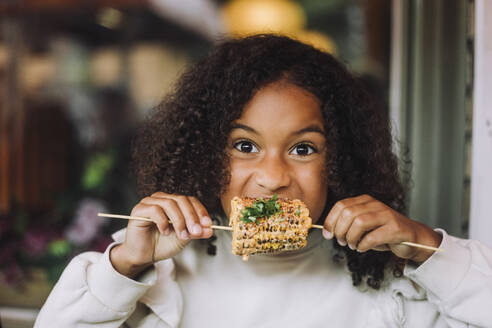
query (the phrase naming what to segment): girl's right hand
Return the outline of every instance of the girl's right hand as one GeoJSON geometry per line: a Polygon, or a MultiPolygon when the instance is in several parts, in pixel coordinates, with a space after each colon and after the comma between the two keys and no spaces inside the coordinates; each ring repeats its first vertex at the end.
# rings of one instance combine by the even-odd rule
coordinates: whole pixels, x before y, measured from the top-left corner
{"type": "Polygon", "coordinates": [[[131,215],[149,218],[154,222],[135,220],[130,220],[127,227],[125,241],[111,250],[110,256],[112,264],[118,272],[132,278],[149,266],[158,261],[170,258],[177,254],[193,239],[210,238],[213,233],[211,226],[212,222],[208,212],[198,199],[194,197],[156,192],[152,196],[143,198],[132,210],[131,215]]]}

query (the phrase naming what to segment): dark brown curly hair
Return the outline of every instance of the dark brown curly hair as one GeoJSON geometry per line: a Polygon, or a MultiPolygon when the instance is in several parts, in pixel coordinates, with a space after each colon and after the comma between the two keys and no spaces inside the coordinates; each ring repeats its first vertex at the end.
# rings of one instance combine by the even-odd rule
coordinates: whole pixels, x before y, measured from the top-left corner
{"type": "MultiPolygon", "coordinates": [[[[363,194],[368,194],[400,212],[404,210],[405,190],[399,178],[397,157],[393,154],[389,122],[384,106],[365,89],[359,78],[355,77],[333,56],[285,36],[265,34],[226,41],[218,45],[208,56],[188,69],[177,82],[174,93],[170,94],[152,112],[141,128],[133,147],[134,163],[140,192],[145,196],[157,191],[196,196],[212,214],[223,215],[219,197],[229,183],[229,163],[226,151],[226,145],[232,122],[239,118],[245,105],[259,89],[271,83],[283,80],[309,91],[320,100],[328,145],[331,150],[327,156],[326,178],[328,182],[328,198],[324,215],[338,200],[363,194]]],[[[359,285],[364,279],[371,288],[378,289],[384,277],[383,270],[392,257],[392,253],[371,251],[360,253],[353,251],[334,242],[334,246],[347,261],[348,268],[351,272],[354,285],[359,285]]]]}

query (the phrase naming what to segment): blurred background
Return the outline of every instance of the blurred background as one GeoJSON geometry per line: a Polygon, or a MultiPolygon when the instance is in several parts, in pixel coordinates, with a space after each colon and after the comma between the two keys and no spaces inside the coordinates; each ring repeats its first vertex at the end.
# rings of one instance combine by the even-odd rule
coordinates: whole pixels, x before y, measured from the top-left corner
{"type": "Polygon", "coordinates": [[[123,227],[126,223],[97,218],[97,212],[128,213],[138,200],[132,175],[129,150],[135,127],[172,87],[173,83],[186,66],[206,55],[215,42],[232,36],[263,32],[275,32],[290,35],[335,55],[364,80],[386,105],[394,127],[395,151],[402,157],[401,168],[411,172],[408,213],[410,217],[462,237],[468,237],[469,226],[472,136],[475,0],[399,1],[395,0],[17,0],[0,0],[0,319],[5,327],[31,327],[37,312],[64,268],[74,255],[87,250],[103,251],[110,242],[111,233],[123,227]]]}

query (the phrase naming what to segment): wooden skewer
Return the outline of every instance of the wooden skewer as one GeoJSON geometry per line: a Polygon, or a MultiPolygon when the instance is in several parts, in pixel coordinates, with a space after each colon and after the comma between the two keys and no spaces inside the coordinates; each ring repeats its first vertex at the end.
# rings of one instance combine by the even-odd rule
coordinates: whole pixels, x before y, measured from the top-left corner
{"type": "Polygon", "coordinates": [[[401,244],[418,248],[420,248],[435,251],[439,252],[444,251],[444,249],[432,247],[430,246],[420,244],[409,242],[401,242],[401,244]]]}
{"type": "MultiPolygon", "coordinates": [[[[152,220],[144,217],[131,216],[111,214],[105,213],[98,213],[98,216],[102,217],[115,218],[131,220],[140,220],[144,221],[153,222],[152,220]]],[[[443,251],[443,249],[441,249],[433,247],[415,243],[409,242],[401,242],[401,244],[402,244],[413,247],[425,249],[435,251],[443,251]]],[[[232,231],[232,227],[216,225],[211,225],[211,228],[221,230],[232,231]]],[[[311,225],[311,228],[323,229],[323,225],[311,225]]]]}
{"type": "MultiPolygon", "coordinates": [[[[121,215],[102,213],[98,213],[98,216],[102,217],[115,218],[131,220],[138,220],[150,222],[154,222],[152,220],[144,217],[132,216],[121,215]]],[[[213,229],[224,230],[232,231],[232,227],[215,225],[211,225],[212,230],[213,229]]],[[[171,221],[168,222],[171,223],[171,221]]]]}
{"type": "MultiPolygon", "coordinates": [[[[409,242],[401,242],[401,244],[402,244],[413,247],[425,249],[435,251],[443,251],[443,249],[433,247],[415,243],[409,242]]],[[[323,229],[323,226],[319,225],[312,225],[311,228],[323,229]]]]}

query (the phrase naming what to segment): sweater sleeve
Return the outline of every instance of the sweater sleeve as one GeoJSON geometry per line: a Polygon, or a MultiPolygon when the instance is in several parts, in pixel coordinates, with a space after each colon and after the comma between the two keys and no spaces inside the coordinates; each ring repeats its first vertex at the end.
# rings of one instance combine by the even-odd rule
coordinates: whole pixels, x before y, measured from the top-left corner
{"type": "Polygon", "coordinates": [[[155,284],[156,277],[155,270],[151,270],[138,281],[130,279],[117,272],[113,267],[109,258],[109,250],[119,243],[113,243],[106,249],[105,253],[89,252],[78,255],[69,263],[40,311],[35,323],[34,327],[38,328],[49,327],[99,327],[103,328],[120,327],[136,308],[137,301],[155,284]]]}
{"type": "Polygon", "coordinates": [[[408,264],[403,271],[405,275],[426,290],[428,299],[438,310],[450,327],[490,327],[492,320],[492,250],[478,241],[461,239],[448,235],[443,229],[435,229],[438,233],[442,234],[443,238],[440,246],[444,251],[435,253],[427,260],[419,266],[408,264]]]}

